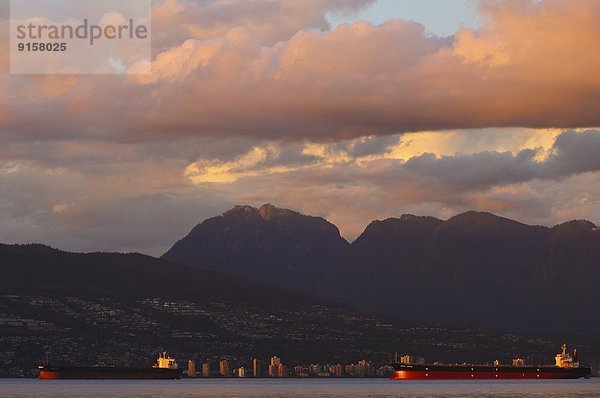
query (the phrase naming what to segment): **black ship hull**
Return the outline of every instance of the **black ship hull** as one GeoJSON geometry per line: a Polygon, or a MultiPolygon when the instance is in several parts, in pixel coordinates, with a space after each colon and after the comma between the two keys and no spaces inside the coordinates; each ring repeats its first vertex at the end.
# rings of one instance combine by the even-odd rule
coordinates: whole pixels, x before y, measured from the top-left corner
{"type": "Polygon", "coordinates": [[[152,368],[128,368],[106,367],[73,367],[51,366],[41,366],[40,369],[39,379],[44,380],[59,380],[63,379],[86,380],[112,379],[116,380],[120,379],[125,380],[160,380],[177,379],[181,378],[182,371],[178,369],[152,368]]]}

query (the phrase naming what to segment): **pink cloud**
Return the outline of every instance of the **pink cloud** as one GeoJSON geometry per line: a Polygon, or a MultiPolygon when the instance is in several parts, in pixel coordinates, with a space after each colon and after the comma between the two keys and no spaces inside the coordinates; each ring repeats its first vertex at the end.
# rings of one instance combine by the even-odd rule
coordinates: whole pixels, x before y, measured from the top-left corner
{"type": "MultiPolygon", "coordinates": [[[[151,137],[228,134],[273,137],[306,137],[322,139],[411,131],[494,126],[583,127],[600,125],[600,29],[600,4],[593,0],[547,0],[543,2],[522,1],[483,1],[480,9],[490,20],[479,30],[461,29],[451,38],[432,37],[425,34],[423,25],[408,21],[393,21],[377,26],[364,22],[340,26],[332,31],[321,33],[303,30],[282,41],[273,42],[272,37],[258,29],[258,22],[267,17],[290,22],[292,6],[286,2],[275,8],[258,2],[248,2],[254,14],[241,15],[234,9],[207,10],[192,2],[167,1],[156,5],[157,34],[170,32],[169,28],[181,30],[176,23],[180,17],[193,24],[187,14],[201,16],[201,11],[218,13],[220,28],[204,36],[182,28],[187,33],[158,55],[153,63],[154,74],[147,79],[91,78],[81,79],[58,95],[42,94],[37,89],[41,80],[2,76],[1,80],[14,99],[3,103],[3,110],[11,116],[3,122],[4,129],[26,133],[37,132],[43,127],[47,134],[77,134],[86,138],[130,139],[134,136],[151,137]],[[67,121],[53,118],[49,114],[71,114],[67,121]]],[[[313,1],[307,9],[310,16],[300,15],[293,21],[311,27],[319,26],[317,15],[341,6],[335,2],[313,1]]],[[[273,22],[283,37],[292,34],[283,22],[273,22]]],[[[355,8],[365,3],[355,2],[355,8]]]]}

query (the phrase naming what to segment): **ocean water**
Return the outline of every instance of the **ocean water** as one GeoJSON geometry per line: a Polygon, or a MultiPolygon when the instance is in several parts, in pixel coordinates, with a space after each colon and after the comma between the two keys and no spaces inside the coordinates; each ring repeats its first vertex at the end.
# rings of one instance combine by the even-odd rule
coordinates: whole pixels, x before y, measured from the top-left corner
{"type": "Polygon", "coordinates": [[[372,397],[377,398],[399,397],[416,398],[432,398],[436,397],[457,398],[527,397],[532,398],[583,398],[600,397],[600,379],[552,381],[548,380],[513,381],[391,381],[384,379],[295,379],[276,380],[262,379],[257,380],[247,379],[216,380],[188,379],[176,381],[40,381],[32,379],[0,379],[0,397],[34,397],[38,398],[79,397],[89,398],[112,397],[135,398],[274,398],[282,397],[289,398],[319,397],[334,398],[372,397]]]}

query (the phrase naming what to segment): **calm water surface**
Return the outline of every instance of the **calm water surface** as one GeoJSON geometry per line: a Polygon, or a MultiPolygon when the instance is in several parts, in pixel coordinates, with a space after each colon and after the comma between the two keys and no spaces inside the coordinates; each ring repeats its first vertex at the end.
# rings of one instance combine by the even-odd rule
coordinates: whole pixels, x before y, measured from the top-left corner
{"type": "Polygon", "coordinates": [[[83,397],[87,398],[108,397],[141,398],[249,398],[260,397],[273,398],[280,397],[291,398],[318,397],[335,398],[372,397],[376,398],[393,397],[425,398],[444,397],[448,398],[535,397],[564,398],[568,397],[583,398],[600,397],[600,379],[553,381],[546,380],[534,381],[415,381],[394,382],[384,379],[343,379],[325,380],[321,379],[301,380],[296,379],[278,380],[216,380],[144,381],[42,381],[31,379],[0,379],[0,397],[69,397],[83,397]]]}

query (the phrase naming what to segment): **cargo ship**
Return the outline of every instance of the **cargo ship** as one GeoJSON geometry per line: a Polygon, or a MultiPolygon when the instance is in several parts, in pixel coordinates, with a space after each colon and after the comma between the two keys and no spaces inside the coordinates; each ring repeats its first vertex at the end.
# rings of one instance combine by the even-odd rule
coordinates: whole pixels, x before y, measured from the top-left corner
{"type": "Polygon", "coordinates": [[[39,371],[39,375],[38,379],[45,380],[74,379],[117,379],[134,380],[138,379],[145,380],[157,380],[180,379],[182,372],[179,368],[176,360],[163,351],[159,356],[156,362],[152,367],[146,368],[114,367],[103,367],[99,366],[81,367],[55,366],[47,364],[38,366],[39,371]]]}
{"type": "Polygon", "coordinates": [[[572,356],[568,352],[564,343],[560,354],[555,355],[555,365],[542,365],[536,366],[526,365],[523,359],[514,359],[512,365],[501,365],[495,360],[493,365],[481,365],[459,364],[452,365],[444,364],[423,364],[401,363],[396,359],[394,366],[395,371],[391,379],[396,380],[506,380],[556,379],[569,379],[590,378],[591,368],[579,366],[576,349],[572,356]]]}

